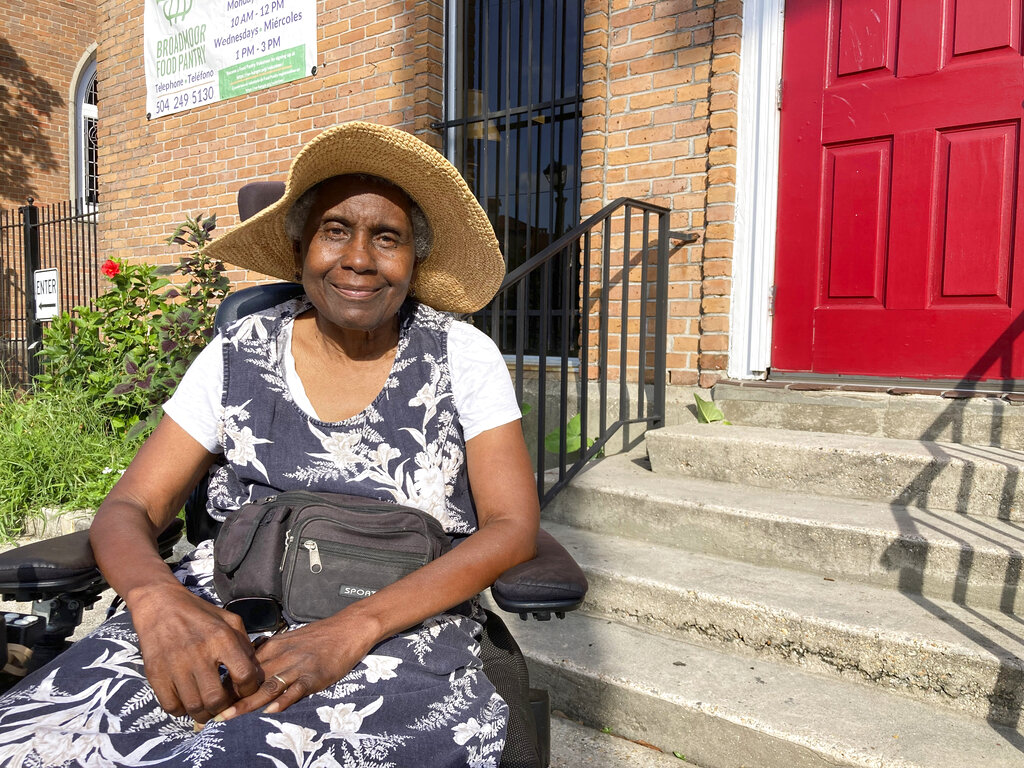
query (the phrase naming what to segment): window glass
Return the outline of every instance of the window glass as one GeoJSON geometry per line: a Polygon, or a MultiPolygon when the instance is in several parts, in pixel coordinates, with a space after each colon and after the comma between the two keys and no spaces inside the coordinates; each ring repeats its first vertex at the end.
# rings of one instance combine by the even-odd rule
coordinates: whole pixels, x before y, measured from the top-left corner
{"type": "MultiPolygon", "coordinates": [[[[580,201],[579,165],[580,143],[582,0],[456,0],[447,6],[446,85],[444,132],[447,155],[460,170],[489,215],[510,271],[529,260],[577,224],[580,201]]],[[[571,268],[554,267],[548,278],[531,279],[525,319],[529,327],[528,354],[545,354],[558,346],[561,324],[576,313],[576,274],[571,268]],[[546,337],[556,334],[548,343],[541,343],[541,315],[547,313],[546,337]]],[[[515,352],[509,346],[516,317],[524,312],[513,295],[481,314],[479,320],[506,352],[515,352]]]]}
{"type": "Polygon", "coordinates": [[[81,71],[76,91],[75,118],[75,197],[88,205],[95,205],[98,201],[98,91],[95,60],[93,59],[81,71]]]}

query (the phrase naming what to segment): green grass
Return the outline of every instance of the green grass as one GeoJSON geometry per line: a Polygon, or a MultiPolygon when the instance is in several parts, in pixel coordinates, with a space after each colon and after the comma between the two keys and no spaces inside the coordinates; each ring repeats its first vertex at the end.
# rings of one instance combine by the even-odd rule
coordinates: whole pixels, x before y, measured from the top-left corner
{"type": "Polygon", "coordinates": [[[26,519],[49,507],[71,510],[95,508],[109,491],[139,445],[114,434],[109,425],[97,415],[84,396],[72,390],[51,393],[27,394],[0,387],[0,539],[9,540],[23,529],[26,519]]]}

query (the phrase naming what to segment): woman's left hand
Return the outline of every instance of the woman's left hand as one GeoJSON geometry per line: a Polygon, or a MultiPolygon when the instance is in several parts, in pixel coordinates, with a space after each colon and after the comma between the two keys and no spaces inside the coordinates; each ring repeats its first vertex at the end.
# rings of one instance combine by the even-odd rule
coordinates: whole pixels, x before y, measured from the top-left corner
{"type": "Polygon", "coordinates": [[[340,621],[341,615],[336,616],[267,638],[257,649],[256,658],[265,675],[264,682],[254,694],[241,698],[233,705],[213,719],[219,721],[226,720],[263,708],[264,714],[276,714],[306,696],[321,691],[339,681],[353,669],[372,648],[373,643],[359,638],[349,622],[340,621]]]}

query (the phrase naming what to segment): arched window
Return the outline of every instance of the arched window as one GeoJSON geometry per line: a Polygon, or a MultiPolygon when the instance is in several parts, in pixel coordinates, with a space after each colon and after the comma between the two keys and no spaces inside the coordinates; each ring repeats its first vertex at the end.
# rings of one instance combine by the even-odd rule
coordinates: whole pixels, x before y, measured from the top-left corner
{"type": "Polygon", "coordinates": [[[98,200],[98,182],[97,131],[98,119],[97,72],[94,54],[80,70],[75,92],[74,137],[74,166],[73,197],[83,201],[88,205],[95,205],[98,200]]]}

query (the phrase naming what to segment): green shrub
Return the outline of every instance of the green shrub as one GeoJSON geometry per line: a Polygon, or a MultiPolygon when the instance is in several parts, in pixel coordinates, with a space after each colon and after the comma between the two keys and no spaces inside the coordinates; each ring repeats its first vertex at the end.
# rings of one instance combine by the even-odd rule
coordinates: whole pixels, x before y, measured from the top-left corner
{"type": "MultiPolygon", "coordinates": [[[[580,450],[582,442],[582,433],[581,414],[577,413],[567,421],[565,430],[566,440],[566,451],[567,457],[575,454],[580,450]]],[[[557,428],[547,434],[544,441],[545,449],[548,453],[556,454],[560,452],[562,429],[557,428]]],[[[587,445],[588,449],[596,441],[592,438],[588,438],[587,445]]]]}
{"type": "Polygon", "coordinates": [[[41,355],[44,359],[43,372],[34,382],[41,391],[56,395],[66,390],[84,393],[87,402],[109,418],[115,427],[122,430],[137,419],[143,404],[134,402],[134,398],[115,395],[114,390],[125,380],[125,360],[148,357],[159,342],[158,325],[168,308],[167,292],[163,291],[171,282],[162,275],[170,270],[147,264],[125,264],[109,259],[101,268],[111,282],[111,289],[96,299],[92,307],[75,307],[75,317],[64,312],[44,330],[41,355]]]}
{"type": "Polygon", "coordinates": [[[55,395],[66,390],[84,391],[87,399],[109,422],[116,432],[134,437],[148,433],[160,419],[162,403],[170,397],[190,363],[212,336],[216,306],[229,289],[222,263],[206,256],[203,249],[216,225],[216,217],[199,214],[179,226],[166,242],[190,248],[190,253],[175,267],[125,263],[109,259],[100,269],[111,280],[111,288],[90,307],[76,307],[74,317],[66,313],[54,320],[44,332],[41,353],[45,372],[35,380],[40,390],[55,395]],[[167,276],[177,273],[185,278],[180,285],[172,285],[167,276]]]}
{"type": "Polygon", "coordinates": [[[180,225],[166,242],[190,249],[175,268],[107,260],[100,269],[110,281],[110,289],[90,305],[59,316],[44,331],[41,353],[44,373],[36,378],[34,393],[22,393],[0,387],[0,539],[10,539],[23,528],[25,517],[47,507],[67,509],[94,509],[105,497],[161,414],[161,406],[172,393],[190,363],[212,336],[216,307],[228,290],[223,264],[206,256],[203,250],[217,224],[214,216],[197,215],[180,225]],[[184,278],[173,286],[168,276],[179,273],[184,278]]]}
{"type": "Polygon", "coordinates": [[[127,439],[110,428],[107,419],[93,407],[86,394],[68,389],[57,394],[43,393],[25,394],[9,389],[0,389],[0,528],[0,539],[11,539],[22,530],[26,517],[48,507],[67,509],[94,509],[108,493],[138,448],[139,441],[127,439]]]}

